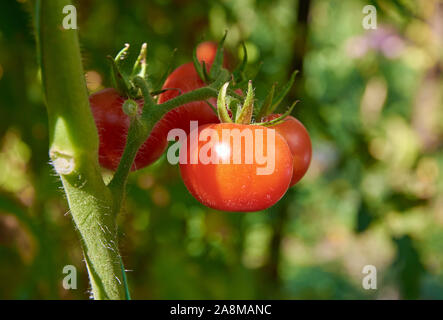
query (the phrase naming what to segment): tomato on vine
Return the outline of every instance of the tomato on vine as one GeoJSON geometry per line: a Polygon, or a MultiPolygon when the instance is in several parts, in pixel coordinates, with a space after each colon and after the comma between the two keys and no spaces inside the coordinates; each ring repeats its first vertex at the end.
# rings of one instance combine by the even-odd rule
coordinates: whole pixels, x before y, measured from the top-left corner
{"type": "MultiPolygon", "coordinates": [[[[91,95],[89,99],[90,105],[97,128],[99,136],[99,164],[103,167],[114,171],[118,167],[126,142],[127,133],[130,125],[130,119],[128,115],[124,113],[122,107],[125,100],[114,88],[107,88],[91,95]]],[[[137,170],[145,167],[156,161],[163,153],[167,146],[167,141],[154,130],[138,152],[131,170],[137,170]]],[[[139,108],[143,108],[143,101],[138,99],[139,108]]]]}
{"type": "MultiPolygon", "coordinates": [[[[263,210],[275,204],[287,191],[293,175],[293,158],[287,142],[276,130],[265,126],[273,122],[260,125],[251,124],[254,96],[251,82],[242,108],[238,106],[234,123],[229,114],[226,104],[227,83],[220,92],[217,104],[218,114],[222,123],[201,126],[189,134],[187,140],[180,150],[180,170],[185,185],[191,194],[204,205],[217,210],[246,212],[263,210]]],[[[284,118],[285,114],[277,120],[284,118]]]]}
{"type": "MultiPolygon", "coordinates": [[[[116,171],[126,143],[126,138],[130,123],[130,117],[123,112],[122,108],[125,98],[115,89],[107,88],[90,96],[90,104],[99,135],[99,161],[102,167],[116,171]]],[[[190,121],[197,121],[201,124],[218,123],[218,117],[210,106],[204,101],[197,101],[180,106],[166,113],[160,121],[156,123],[149,136],[138,152],[131,170],[136,170],[146,167],[160,158],[167,146],[167,135],[170,130],[177,128],[182,129],[188,132],[190,121]]],[[[206,86],[196,71],[193,63],[188,63],[179,67],[170,74],[163,85],[164,92],[159,95],[158,103],[161,104],[179,95],[206,86]]],[[[197,49],[200,61],[205,61],[209,69],[216,56],[217,45],[213,46],[211,42],[203,42],[197,49]]],[[[127,46],[119,54],[116,59],[120,59],[126,55],[127,46]]],[[[137,99],[140,111],[143,106],[143,99],[137,99]]],[[[121,91],[129,91],[124,83],[120,87],[121,91]]],[[[215,104],[216,98],[211,98],[208,102],[215,104]]],[[[146,48],[145,45],[142,49],[141,55],[145,54],[146,48]]],[[[120,71],[114,70],[115,74],[120,71]]]]}
{"type": "Polygon", "coordinates": [[[191,147],[191,140],[192,132],[188,137],[187,146],[180,151],[181,160],[180,165],[181,176],[188,190],[199,202],[208,207],[219,210],[228,211],[246,212],[263,210],[273,205],[280,200],[287,190],[292,176],[292,155],[284,138],[274,130],[261,126],[227,123],[200,126],[197,131],[198,143],[196,148],[191,147]],[[235,136],[227,142],[220,141],[212,144],[207,156],[212,160],[208,164],[201,157],[201,152],[206,152],[208,140],[214,141],[222,137],[224,129],[230,131],[237,130],[241,134],[249,134],[251,138],[250,142],[242,143],[240,147],[235,143],[235,136]],[[271,139],[274,135],[274,149],[273,164],[268,172],[258,155],[270,155],[266,142],[271,139]],[[253,143],[250,163],[246,161],[249,151],[246,144],[253,143]],[[193,158],[198,160],[195,164],[190,163],[193,158]],[[265,174],[260,174],[260,168],[265,174]],[[235,159],[242,159],[237,163],[235,159]]]}
{"type": "MultiPolygon", "coordinates": [[[[153,131],[158,131],[166,139],[167,134],[171,129],[178,128],[189,132],[189,125],[190,121],[199,121],[199,124],[218,123],[219,121],[217,116],[213,109],[204,101],[198,101],[189,103],[183,105],[170,111],[162,118],[161,123],[157,124],[153,131]]],[[[198,74],[192,62],[180,66],[169,75],[162,88],[162,89],[166,91],[159,95],[158,102],[161,104],[182,94],[205,86],[205,84],[198,74]]],[[[216,98],[208,99],[210,103],[215,104],[216,98]]]]}
{"type": "Polygon", "coordinates": [[[285,138],[288,144],[294,158],[293,165],[293,175],[290,186],[294,185],[300,181],[308,170],[311,161],[312,153],[312,146],[310,137],[308,132],[304,126],[299,120],[292,116],[288,115],[280,121],[275,121],[283,116],[280,114],[274,114],[274,111],[279,105],[294,83],[297,72],[295,71],[291,76],[289,82],[284,86],[279,94],[275,96],[275,85],[273,85],[258,114],[258,118],[266,122],[275,122],[275,124],[271,126],[285,138]]]}
{"type": "MultiPolygon", "coordinates": [[[[161,130],[163,135],[166,137],[169,130],[176,128],[189,132],[189,125],[191,121],[198,121],[200,125],[211,123],[218,123],[219,119],[213,109],[210,105],[214,106],[216,103],[216,98],[210,98],[207,102],[203,101],[192,102],[181,106],[167,113],[162,120],[166,125],[160,125],[157,130],[161,130]]],[[[205,86],[205,83],[197,71],[194,63],[190,62],[180,66],[171,73],[166,80],[162,88],[164,91],[159,97],[158,101],[160,104],[174,98],[179,95],[205,86]]],[[[223,45],[223,39],[220,44],[210,41],[204,42],[197,46],[196,51],[196,57],[199,63],[205,63],[207,72],[209,72],[213,63],[216,58],[218,48],[223,45]]],[[[224,57],[223,61],[225,68],[227,65],[227,61],[224,57]]],[[[241,94],[241,90],[236,92],[241,94]]]]}
{"type": "MultiPolygon", "coordinates": [[[[311,161],[312,153],[312,146],[308,131],[299,120],[292,116],[288,116],[280,123],[271,127],[284,137],[287,142],[293,156],[293,174],[290,185],[292,186],[299,182],[308,170],[311,161]]],[[[281,116],[281,114],[273,114],[265,117],[265,121],[271,121],[281,116]]]]}

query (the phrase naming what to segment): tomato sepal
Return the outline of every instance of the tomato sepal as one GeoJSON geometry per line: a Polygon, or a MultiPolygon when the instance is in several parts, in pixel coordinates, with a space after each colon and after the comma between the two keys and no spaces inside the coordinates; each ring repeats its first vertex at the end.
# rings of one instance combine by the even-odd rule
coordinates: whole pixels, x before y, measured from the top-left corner
{"type": "Polygon", "coordinates": [[[268,114],[269,112],[268,110],[271,108],[273,99],[275,94],[275,92],[276,84],[274,83],[271,88],[263,103],[256,116],[257,117],[255,118],[260,120],[268,114]]]}
{"type": "Polygon", "coordinates": [[[254,106],[254,90],[252,86],[252,81],[249,81],[248,86],[247,94],[242,107],[239,109],[237,111],[235,122],[241,124],[250,124],[252,119],[253,112],[254,106]]]}
{"type": "Polygon", "coordinates": [[[196,71],[199,77],[204,83],[208,83],[209,79],[206,76],[204,71],[202,70],[205,70],[204,61],[200,62],[198,59],[197,54],[197,47],[196,47],[193,52],[193,57],[192,55],[193,60],[193,64],[196,71]]]}
{"type": "Polygon", "coordinates": [[[234,80],[236,84],[239,83],[243,82],[246,78],[245,73],[245,69],[248,61],[248,57],[247,50],[246,46],[244,42],[242,42],[243,54],[243,58],[242,62],[233,72],[233,74],[234,80]]]}
{"type": "Polygon", "coordinates": [[[270,108],[268,108],[267,112],[264,116],[268,115],[274,112],[279,105],[289,92],[293,85],[294,85],[296,76],[298,74],[298,70],[295,70],[291,75],[290,79],[280,91],[278,95],[275,97],[275,101],[270,108]]]}
{"type": "Polygon", "coordinates": [[[268,121],[257,123],[253,123],[256,125],[268,127],[276,125],[284,121],[286,117],[288,117],[292,112],[299,100],[296,100],[287,111],[280,116],[275,119],[268,121]]]}
{"type": "Polygon", "coordinates": [[[226,39],[228,33],[227,29],[224,34],[224,35],[220,41],[217,49],[215,58],[212,64],[212,66],[210,72],[210,79],[214,79],[217,78],[220,72],[223,68],[224,50],[224,43],[226,39]]]}
{"type": "Polygon", "coordinates": [[[227,89],[229,85],[229,82],[226,82],[222,87],[219,92],[218,98],[217,101],[217,113],[220,120],[225,123],[234,123],[229,115],[227,106],[226,101],[226,97],[227,89]]]}

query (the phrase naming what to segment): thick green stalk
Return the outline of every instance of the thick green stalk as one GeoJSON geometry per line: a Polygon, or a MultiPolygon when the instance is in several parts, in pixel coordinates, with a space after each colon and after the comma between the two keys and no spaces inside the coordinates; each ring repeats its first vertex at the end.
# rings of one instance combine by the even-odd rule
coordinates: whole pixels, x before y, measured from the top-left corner
{"type": "Polygon", "coordinates": [[[37,4],[36,21],[37,36],[42,70],[42,74],[49,120],[50,140],[50,156],[55,169],[60,176],[66,193],[71,213],[81,238],[92,287],[92,291],[95,299],[124,299],[125,295],[122,276],[120,257],[118,251],[115,215],[112,194],[103,182],[98,163],[98,136],[89,105],[80,53],[77,30],[66,30],[61,26],[65,15],[62,8],[72,3],[68,0],[44,0],[37,4]]]}
{"type": "Polygon", "coordinates": [[[205,100],[217,96],[218,90],[230,77],[226,70],[222,69],[217,79],[210,85],[179,96],[159,105],[154,102],[144,80],[138,77],[133,81],[143,92],[145,99],[145,105],[142,116],[133,118],[128,134],[126,147],[119,166],[110,184],[106,186],[102,178],[98,162],[98,136],[89,105],[78,41],[77,30],[65,30],[62,26],[64,7],[71,4],[69,0],[36,0],[36,32],[49,120],[50,138],[50,156],[56,172],[60,175],[68,201],[71,213],[82,241],[85,257],[95,299],[125,299],[125,278],[120,256],[118,251],[116,217],[122,206],[127,178],[138,150],[149,135],[156,122],[167,112],[188,102],[205,100]]]}

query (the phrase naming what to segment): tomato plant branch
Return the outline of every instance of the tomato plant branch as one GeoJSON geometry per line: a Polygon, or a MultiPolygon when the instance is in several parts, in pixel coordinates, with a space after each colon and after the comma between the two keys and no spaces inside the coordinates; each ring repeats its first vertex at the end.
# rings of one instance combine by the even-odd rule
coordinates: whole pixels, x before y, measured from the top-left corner
{"type": "Polygon", "coordinates": [[[98,134],[91,114],[80,53],[77,30],[63,29],[62,24],[64,17],[63,8],[72,2],[68,0],[46,1],[36,1],[36,20],[37,39],[49,122],[50,142],[50,157],[55,170],[61,178],[72,216],[82,242],[85,259],[91,282],[94,299],[125,299],[125,294],[122,276],[120,255],[118,251],[116,225],[112,194],[103,181],[98,162],[98,134]]]}
{"type": "Polygon", "coordinates": [[[218,93],[218,89],[221,85],[223,80],[225,80],[229,77],[227,73],[222,72],[217,80],[211,85],[188,92],[178,96],[161,104],[156,104],[152,97],[147,84],[143,78],[137,76],[133,81],[135,86],[141,90],[144,98],[144,105],[142,114],[132,118],[130,127],[128,132],[126,145],[118,167],[111,182],[108,185],[114,196],[115,200],[114,206],[117,211],[120,207],[125,193],[126,184],[128,176],[138,151],[141,146],[146,140],[157,122],[168,112],[184,104],[196,101],[203,101],[213,97],[217,97],[218,93]]]}

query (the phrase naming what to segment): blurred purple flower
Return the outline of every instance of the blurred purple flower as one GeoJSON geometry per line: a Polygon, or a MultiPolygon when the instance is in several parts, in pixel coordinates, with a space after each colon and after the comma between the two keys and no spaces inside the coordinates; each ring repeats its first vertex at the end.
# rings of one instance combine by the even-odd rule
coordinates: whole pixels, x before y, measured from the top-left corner
{"type": "Polygon", "coordinates": [[[377,29],[368,31],[366,34],[350,38],[347,43],[347,52],[350,57],[357,58],[361,58],[371,50],[379,52],[389,59],[394,59],[400,56],[406,47],[404,39],[393,29],[388,27],[380,27],[377,29]]]}

